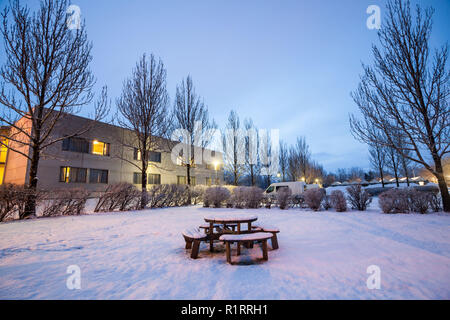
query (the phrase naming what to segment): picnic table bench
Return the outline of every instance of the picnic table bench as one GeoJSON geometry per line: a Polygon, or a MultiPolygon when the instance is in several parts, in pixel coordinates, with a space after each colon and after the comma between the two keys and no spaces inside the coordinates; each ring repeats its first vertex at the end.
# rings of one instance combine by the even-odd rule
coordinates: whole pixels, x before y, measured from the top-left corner
{"type": "Polygon", "coordinates": [[[220,236],[219,240],[223,241],[226,246],[226,258],[228,263],[232,264],[231,255],[231,244],[235,242],[237,243],[237,255],[240,256],[240,245],[245,243],[252,244],[256,241],[262,243],[263,260],[268,260],[267,245],[267,240],[273,237],[273,233],[263,232],[255,232],[257,233],[237,234],[228,234],[220,236]]]}

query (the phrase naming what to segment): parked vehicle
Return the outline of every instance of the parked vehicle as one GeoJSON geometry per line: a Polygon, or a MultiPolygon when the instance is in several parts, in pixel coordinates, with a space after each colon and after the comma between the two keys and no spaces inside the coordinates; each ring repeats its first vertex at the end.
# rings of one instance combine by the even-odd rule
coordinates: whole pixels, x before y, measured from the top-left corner
{"type": "Polygon", "coordinates": [[[284,188],[288,188],[292,191],[292,195],[300,195],[304,193],[307,189],[315,188],[319,188],[321,187],[317,184],[306,184],[305,182],[301,181],[298,181],[294,182],[284,182],[274,183],[269,186],[264,192],[264,194],[269,195],[276,195],[276,193],[280,190],[284,188]]]}

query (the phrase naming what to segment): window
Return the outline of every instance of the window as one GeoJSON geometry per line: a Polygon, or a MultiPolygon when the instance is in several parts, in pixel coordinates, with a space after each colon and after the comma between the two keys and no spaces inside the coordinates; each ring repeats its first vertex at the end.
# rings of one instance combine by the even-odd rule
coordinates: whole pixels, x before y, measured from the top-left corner
{"type": "Polygon", "coordinates": [[[142,184],[142,175],[139,171],[139,174],[138,172],[134,172],[133,175],[133,184],[140,184],[138,185],[142,184]]]}
{"type": "Polygon", "coordinates": [[[140,150],[137,149],[139,148],[134,148],[134,152],[133,159],[136,160],[141,160],[141,154],[140,150]]]}
{"type": "Polygon", "coordinates": [[[190,178],[190,184],[191,186],[195,186],[196,184],[196,177],[192,176],[190,178]]]}
{"type": "Polygon", "coordinates": [[[161,153],[159,152],[150,151],[149,156],[149,161],[155,162],[159,162],[160,164],[161,160],[161,153]]]}
{"type": "Polygon", "coordinates": [[[71,137],[63,140],[62,149],[63,151],[67,151],[85,153],[89,153],[89,143],[86,139],[82,138],[75,137],[71,137]]]}
{"type": "Polygon", "coordinates": [[[215,178],[215,185],[220,185],[220,179],[219,178],[215,178]]]}
{"type": "Polygon", "coordinates": [[[1,139],[2,139],[0,145],[0,163],[6,163],[7,150],[7,145],[8,141],[7,140],[3,138],[0,138],[1,139]]]}
{"type": "MultiPolygon", "coordinates": [[[[161,153],[159,152],[149,151],[148,154],[148,160],[154,162],[161,162],[161,153]]],[[[134,152],[133,159],[136,160],[141,160],[141,152],[138,148],[134,148],[134,152]]]]}
{"type": "Polygon", "coordinates": [[[105,156],[109,156],[110,143],[101,142],[97,140],[93,140],[92,143],[92,149],[91,153],[93,154],[105,156]]]}
{"type": "Polygon", "coordinates": [[[86,183],[87,172],[87,168],[66,167],[61,167],[60,170],[60,182],[71,183],[86,183]]]}
{"type": "Polygon", "coordinates": [[[212,179],[210,178],[206,178],[205,184],[208,186],[211,186],[212,184],[212,179]]]}
{"type": "Polygon", "coordinates": [[[89,183],[102,183],[107,184],[108,182],[108,170],[92,169],[90,169],[89,179],[89,183]]]}
{"type": "Polygon", "coordinates": [[[159,174],[149,174],[148,179],[148,183],[151,184],[161,184],[161,175],[159,174]]]}
{"type": "Polygon", "coordinates": [[[186,176],[177,176],[177,184],[186,184],[186,176]]]}

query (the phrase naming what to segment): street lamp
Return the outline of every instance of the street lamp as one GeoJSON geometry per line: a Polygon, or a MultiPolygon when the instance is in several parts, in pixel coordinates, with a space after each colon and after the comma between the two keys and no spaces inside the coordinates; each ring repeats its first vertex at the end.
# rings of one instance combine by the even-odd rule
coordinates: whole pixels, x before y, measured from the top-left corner
{"type": "Polygon", "coordinates": [[[220,164],[218,161],[214,161],[213,166],[214,164],[215,174],[215,183],[217,186],[218,175],[217,170],[218,172],[218,168],[220,164]]]}

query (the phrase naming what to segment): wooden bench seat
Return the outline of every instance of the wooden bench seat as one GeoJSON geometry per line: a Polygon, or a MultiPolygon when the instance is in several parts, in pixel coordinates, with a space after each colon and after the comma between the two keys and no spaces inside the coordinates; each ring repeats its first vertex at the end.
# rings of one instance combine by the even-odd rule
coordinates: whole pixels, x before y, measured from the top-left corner
{"type": "Polygon", "coordinates": [[[265,232],[272,233],[272,235],[273,235],[271,239],[272,249],[276,250],[277,249],[279,248],[277,237],[277,233],[281,232],[280,231],[278,228],[274,227],[264,227],[256,225],[255,225],[253,226],[252,227],[252,231],[257,232],[265,232]]]}
{"type": "Polygon", "coordinates": [[[226,257],[228,263],[232,264],[231,257],[231,244],[235,242],[237,243],[237,255],[240,255],[240,244],[252,244],[257,241],[262,243],[263,259],[268,261],[267,244],[267,240],[273,238],[273,233],[257,232],[256,233],[238,234],[229,234],[220,236],[219,240],[223,241],[226,246],[226,257]]]}
{"type": "Polygon", "coordinates": [[[192,248],[191,254],[191,258],[196,259],[198,256],[199,248],[201,241],[206,241],[209,239],[208,235],[198,229],[194,228],[195,229],[190,229],[183,232],[182,234],[186,242],[186,249],[190,249],[192,248]]]}
{"type": "MultiPolygon", "coordinates": [[[[235,230],[237,226],[237,224],[233,223],[229,224],[225,224],[227,225],[219,224],[214,224],[214,226],[213,226],[217,231],[218,232],[222,232],[223,228],[227,229],[231,228],[231,231],[235,232],[235,230]]],[[[209,233],[210,224],[201,224],[203,225],[199,226],[200,229],[204,229],[205,233],[209,233]]]]}

